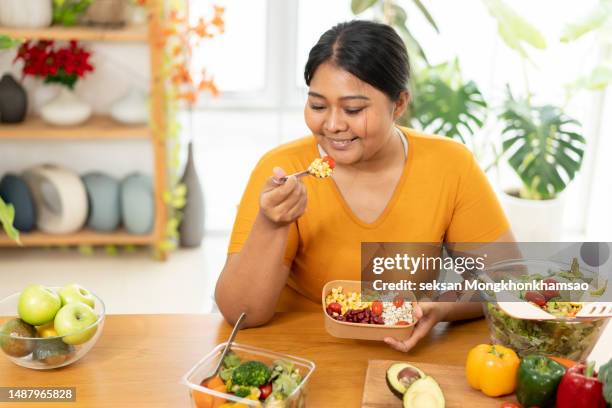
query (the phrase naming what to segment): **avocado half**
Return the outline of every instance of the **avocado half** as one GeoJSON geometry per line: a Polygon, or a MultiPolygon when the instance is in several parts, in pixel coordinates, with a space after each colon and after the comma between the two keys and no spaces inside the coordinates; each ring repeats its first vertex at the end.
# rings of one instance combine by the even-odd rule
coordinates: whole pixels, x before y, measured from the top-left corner
{"type": "Polygon", "coordinates": [[[402,399],[409,387],[416,381],[422,378],[426,377],[425,373],[416,367],[405,363],[394,363],[386,370],[386,382],[389,388],[398,398],[402,399]]]}
{"type": "Polygon", "coordinates": [[[445,408],[445,401],[443,393],[437,382],[431,376],[426,376],[415,381],[407,390],[403,397],[403,408],[445,408]]]}

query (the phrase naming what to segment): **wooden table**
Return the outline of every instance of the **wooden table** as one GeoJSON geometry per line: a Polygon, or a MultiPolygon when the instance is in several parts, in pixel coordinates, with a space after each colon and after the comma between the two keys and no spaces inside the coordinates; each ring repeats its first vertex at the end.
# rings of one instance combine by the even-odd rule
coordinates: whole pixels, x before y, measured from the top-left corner
{"type": "MultiPolygon", "coordinates": [[[[225,341],[231,330],[219,314],[203,315],[112,315],[107,317],[103,334],[93,349],[77,363],[57,370],[37,371],[16,366],[4,357],[0,358],[0,386],[76,386],[77,403],[47,404],[56,407],[190,407],[188,388],[180,383],[182,376],[217,344],[225,341]]],[[[444,364],[463,365],[469,349],[479,343],[488,341],[488,333],[484,319],[456,324],[441,323],[409,354],[395,351],[383,343],[340,339],[332,337],[325,332],[322,313],[280,313],[267,326],[241,331],[237,337],[237,342],[298,356],[314,361],[317,366],[309,384],[308,407],[359,407],[361,400],[368,359],[410,360],[417,362],[435,362],[444,364]]],[[[24,406],[16,403],[3,404],[8,407],[24,406]]],[[[29,406],[42,407],[43,403],[30,403],[29,406]]]]}

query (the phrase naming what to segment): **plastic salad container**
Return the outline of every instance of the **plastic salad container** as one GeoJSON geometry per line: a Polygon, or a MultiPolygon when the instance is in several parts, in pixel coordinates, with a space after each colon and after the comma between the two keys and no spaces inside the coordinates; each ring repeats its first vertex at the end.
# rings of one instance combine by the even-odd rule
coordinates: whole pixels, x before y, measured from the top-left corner
{"type": "MultiPolygon", "coordinates": [[[[559,316],[554,320],[529,320],[512,317],[503,311],[496,302],[493,293],[481,293],[486,300],[483,304],[484,312],[488,325],[492,342],[506,346],[514,350],[522,357],[529,354],[536,353],[558,356],[578,361],[584,361],[594,347],[609,319],[605,318],[598,318],[586,319],[567,316],[559,316]]],[[[490,277],[502,272],[523,271],[530,280],[547,279],[570,282],[579,280],[593,284],[595,279],[594,273],[581,267],[579,273],[571,273],[572,267],[568,264],[550,261],[528,260],[499,262],[486,270],[490,277]]],[[[561,292],[558,297],[550,300],[568,301],[577,302],[585,298],[586,293],[567,293],[561,292]]],[[[517,296],[524,299],[525,293],[513,292],[517,296]]]]}
{"type": "Polygon", "coordinates": [[[279,360],[284,365],[288,364],[293,372],[297,373],[300,379],[298,385],[287,395],[281,395],[284,385],[272,381],[274,390],[269,398],[262,400],[258,398],[241,398],[234,394],[213,389],[201,385],[202,381],[210,376],[216,367],[226,343],[222,343],[217,346],[199,362],[184,376],[182,381],[189,389],[192,407],[203,408],[209,408],[221,406],[226,407],[298,408],[305,407],[308,383],[311,375],[315,368],[315,364],[311,361],[288,355],[265,350],[250,346],[233,343],[230,350],[239,358],[241,362],[258,361],[269,367],[274,367],[279,360]]]}

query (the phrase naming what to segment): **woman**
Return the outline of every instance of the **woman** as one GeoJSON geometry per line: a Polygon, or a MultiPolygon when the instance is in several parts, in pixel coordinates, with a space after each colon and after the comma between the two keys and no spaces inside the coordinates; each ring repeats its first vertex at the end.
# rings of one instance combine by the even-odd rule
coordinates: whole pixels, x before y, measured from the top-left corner
{"type": "MultiPolygon", "coordinates": [[[[427,135],[394,125],[408,106],[409,59],[403,42],[391,27],[366,20],[339,24],[323,34],[311,51],[305,69],[305,80],[310,89],[303,115],[312,135],[276,148],[264,155],[252,173],[238,210],[230,242],[227,261],[217,284],[215,297],[220,310],[228,321],[234,322],[243,310],[248,313],[247,326],[262,325],[269,321],[276,310],[320,310],[321,291],[326,282],[336,279],[360,280],[360,242],[394,241],[399,242],[489,242],[512,240],[509,225],[489,184],[471,154],[462,144],[443,137],[427,135]],[[333,177],[325,179],[291,177],[282,185],[277,184],[277,178],[306,169],[313,159],[328,154],[336,163],[333,177]]],[[[482,312],[479,304],[430,303],[422,303],[415,311],[419,320],[411,338],[404,342],[389,338],[385,341],[397,350],[408,351],[438,322],[478,317],[482,312]]]]}

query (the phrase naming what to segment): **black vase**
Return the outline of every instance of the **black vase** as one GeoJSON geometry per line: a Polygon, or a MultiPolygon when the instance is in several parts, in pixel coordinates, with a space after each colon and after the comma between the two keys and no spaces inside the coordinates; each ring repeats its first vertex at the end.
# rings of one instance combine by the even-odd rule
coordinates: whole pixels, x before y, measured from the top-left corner
{"type": "Polygon", "coordinates": [[[185,184],[187,188],[186,199],[186,204],[182,211],[183,217],[179,229],[181,247],[200,247],[204,233],[204,200],[202,190],[193,157],[193,151],[192,142],[189,143],[187,161],[184,173],[180,181],[185,184]]]}
{"type": "Polygon", "coordinates": [[[5,74],[0,81],[0,122],[5,123],[17,123],[21,122],[25,119],[28,104],[26,91],[24,89],[15,79],[11,74],[5,74]]]}
{"type": "Polygon", "coordinates": [[[35,228],[36,220],[36,210],[33,198],[27,185],[22,178],[14,174],[9,173],[4,176],[0,182],[0,197],[8,204],[12,204],[15,209],[14,227],[21,232],[28,232],[35,228]]]}

